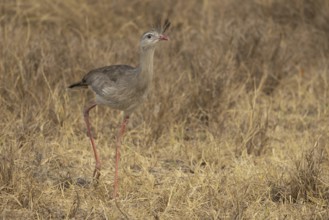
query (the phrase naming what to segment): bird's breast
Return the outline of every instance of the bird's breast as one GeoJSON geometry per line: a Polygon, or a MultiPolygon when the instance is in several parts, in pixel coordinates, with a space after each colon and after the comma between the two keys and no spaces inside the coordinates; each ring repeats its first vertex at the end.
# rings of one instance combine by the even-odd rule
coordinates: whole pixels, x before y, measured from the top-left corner
{"type": "Polygon", "coordinates": [[[112,88],[108,87],[103,89],[104,91],[100,94],[96,94],[96,100],[98,104],[106,105],[112,107],[112,108],[124,111],[132,111],[140,105],[145,99],[147,95],[148,91],[148,86],[142,86],[134,85],[134,86],[123,88],[122,89],[112,88]]]}

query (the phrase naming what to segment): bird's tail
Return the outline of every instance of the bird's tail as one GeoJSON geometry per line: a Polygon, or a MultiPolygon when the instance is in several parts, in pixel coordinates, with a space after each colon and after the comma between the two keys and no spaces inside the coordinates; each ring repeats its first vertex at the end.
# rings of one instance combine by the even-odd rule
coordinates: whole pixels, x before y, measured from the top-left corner
{"type": "Polygon", "coordinates": [[[73,84],[72,84],[67,88],[71,88],[69,89],[77,87],[87,88],[88,86],[86,83],[82,82],[78,82],[73,84]]]}

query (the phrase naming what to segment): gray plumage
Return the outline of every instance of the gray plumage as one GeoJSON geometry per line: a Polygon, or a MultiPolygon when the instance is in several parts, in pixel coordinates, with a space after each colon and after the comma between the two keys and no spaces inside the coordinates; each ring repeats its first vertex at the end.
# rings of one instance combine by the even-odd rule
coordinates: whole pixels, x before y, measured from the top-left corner
{"type": "Polygon", "coordinates": [[[96,98],[95,100],[97,104],[106,105],[118,110],[125,111],[126,114],[129,114],[137,107],[135,103],[135,99],[141,99],[146,92],[147,87],[143,88],[138,86],[138,80],[140,73],[140,68],[134,68],[130,66],[126,65],[115,65],[111,66],[105,67],[90,71],[82,80],[79,84],[75,84],[69,87],[74,87],[78,86],[83,87],[90,87],[95,93],[96,98]]]}
{"type": "Polygon", "coordinates": [[[162,40],[169,40],[163,33],[168,27],[164,26],[163,30],[155,29],[143,34],[140,41],[140,65],[137,67],[133,67],[126,65],[114,65],[95,69],[86,74],[80,82],[70,85],[69,88],[80,87],[90,87],[95,93],[96,98],[95,100],[96,104],[106,105],[119,110],[124,111],[125,115],[130,115],[143,101],[146,96],[149,86],[153,77],[153,60],[155,48],[157,43],[162,40]]]}

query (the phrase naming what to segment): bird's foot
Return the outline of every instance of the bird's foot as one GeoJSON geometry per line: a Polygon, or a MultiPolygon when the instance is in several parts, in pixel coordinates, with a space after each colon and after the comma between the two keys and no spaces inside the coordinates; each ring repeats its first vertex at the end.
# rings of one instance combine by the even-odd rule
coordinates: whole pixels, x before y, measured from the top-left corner
{"type": "Polygon", "coordinates": [[[98,183],[100,175],[101,175],[100,170],[101,169],[95,168],[93,175],[93,178],[96,183],[98,183]]]}

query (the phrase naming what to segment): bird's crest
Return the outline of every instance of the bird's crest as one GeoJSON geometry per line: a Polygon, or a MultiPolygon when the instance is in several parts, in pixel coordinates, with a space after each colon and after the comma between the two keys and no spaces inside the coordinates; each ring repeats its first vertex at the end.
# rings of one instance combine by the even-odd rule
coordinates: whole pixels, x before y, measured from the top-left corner
{"type": "Polygon", "coordinates": [[[166,19],[162,28],[162,33],[166,33],[164,32],[169,28],[171,24],[168,19],[166,19]]]}
{"type": "Polygon", "coordinates": [[[166,32],[165,31],[169,28],[171,24],[169,20],[167,19],[166,19],[162,27],[161,23],[162,23],[160,19],[154,27],[153,30],[157,31],[157,32],[162,34],[166,32]]]}

